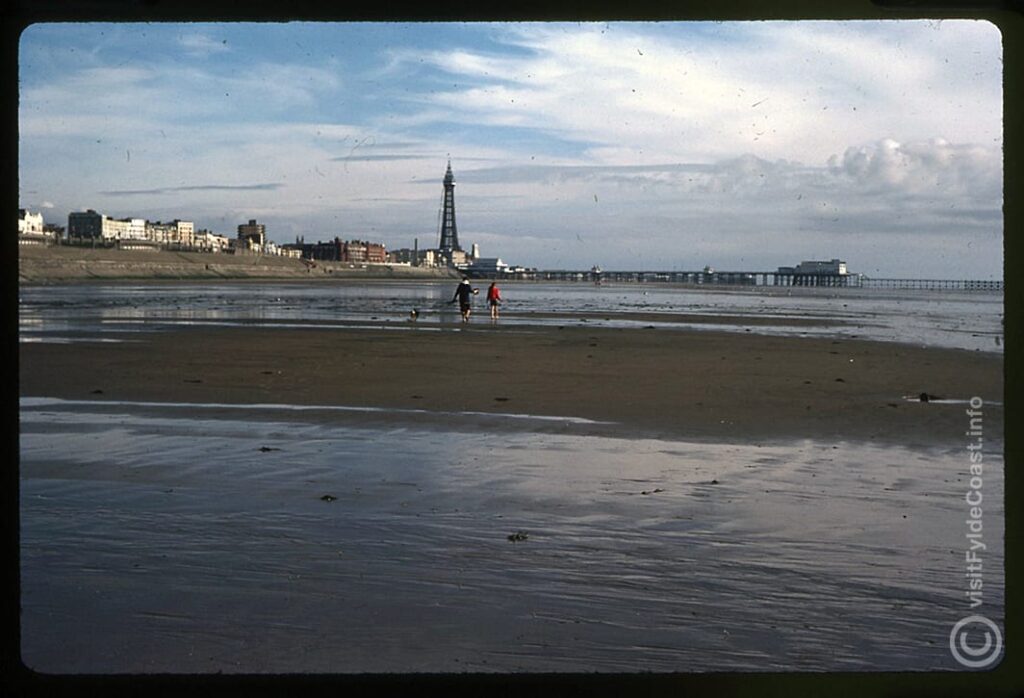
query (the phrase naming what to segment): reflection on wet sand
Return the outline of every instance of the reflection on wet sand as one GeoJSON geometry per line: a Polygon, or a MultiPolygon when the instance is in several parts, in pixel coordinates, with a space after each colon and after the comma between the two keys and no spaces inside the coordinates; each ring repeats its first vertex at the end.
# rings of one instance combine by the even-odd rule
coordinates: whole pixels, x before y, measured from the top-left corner
{"type": "MultiPolygon", "coordinates": [[[[462,415],[459,431],[391,415],[389,424],[319,420],[316,413],[298,412],[283,422],[273,410],[239,408],[215,415],[201,407],[126,406],[27,400],[22,403],[21,522],[24,660],[43,672],[337,672],[839,670],[956,669],[945,645],[951,623],[961,615],[962,532],[963,454],[954,448],[916,449],[866,443],[802,440],[764,445],[617,438],[573,431],[493,430],[484,416],[462,415]]],[[[992,549],[986,606],[991,615],[1002,609],[1001,553],[992,549]]],[[[1001,454],[991,453],[988,498],[1001,503],[1001,454]]],[[[992,510],[992,541],[1001,539],[1002,512],[992,510]]]]}

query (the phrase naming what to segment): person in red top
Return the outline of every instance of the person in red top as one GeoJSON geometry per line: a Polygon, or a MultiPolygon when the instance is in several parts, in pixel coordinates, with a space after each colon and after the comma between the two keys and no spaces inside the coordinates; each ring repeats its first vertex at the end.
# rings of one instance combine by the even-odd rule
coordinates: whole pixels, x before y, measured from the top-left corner
{"type": "Polygon", "coordinates": [[[487,301],[490,307],[490,316],[492,320],[496,320],[499,315],[499,306],[501,302],[500,290],[497,288],[496,282],[492,282],[489,287],[487,293],[487,301]]]}

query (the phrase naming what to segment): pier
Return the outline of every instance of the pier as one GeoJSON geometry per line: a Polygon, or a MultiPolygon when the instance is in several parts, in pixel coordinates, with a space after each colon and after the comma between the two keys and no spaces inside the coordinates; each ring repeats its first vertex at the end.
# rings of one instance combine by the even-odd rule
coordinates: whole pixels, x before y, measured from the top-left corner
{"type": "Polygon", "coordinates": [[[861,274],[799,273],[787,271],[719,271],[713,270],[691,271],[624,271],[591,269],[586,271],[570,270],[521,270],[501,273],[502,278],[530,281],[597,283],[667,283],[700,286],[869,288],[903,290],[916,290],[1002,292],[1005,284],[1000,280],[870,278],[861,274]]]}
{"type": "Polygon", "coordinates": [[[860,286],[866,288],[903,289],[940,290],[999,292],[1004,291],[1004,282],[1000,280],[960,280],[926,279],[880,279],[864,278],[860,286]]]}

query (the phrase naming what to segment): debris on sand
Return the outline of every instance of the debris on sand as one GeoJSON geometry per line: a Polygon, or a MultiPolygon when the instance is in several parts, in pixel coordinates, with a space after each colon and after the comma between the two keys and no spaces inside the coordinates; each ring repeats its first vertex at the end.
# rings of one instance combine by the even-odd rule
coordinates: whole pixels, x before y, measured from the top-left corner
{"type": "Polygon", "coordinates": [[[91,394],[103,394],[104,391],[100,389],[98,389],[91,391],[91,394]]]}
{"type": "Polygon", "coordinates": [[[925,392],[921,392],[918,398],[920,402],[929,402],[929,401],[941,399],[939,396],[931,394],[925,392]]]}
{"type": "Polygon", "coordinates": [[[660,488],[656,488],[656,489],[649,491],[642,491],[641,494],[643,495],[647,495],[664,492],[664,490],[660,488]]]}
{"type": "Polygon", "coordinates": [[[324,495],[319,498],[323,501],[328,502],[332,502],[334,501],[338,498],[334,496],[329,494],[324,495]]]}
{"type": "Polygon", "coordinates": [[[524,541],[528,539],[528,533],[524,531],[516,531],[516,532],[507,536],[508,540],[514,543],[524,541]]]}
{"type": "Polygon", "coordinates": [[[265,446],[261,446],[258,450],[262,452],[276,451],[280,451],[281,449],[280,448],[265,446]]]}
{"type": "Polygon", "coordinates": [[[494,398],[495,401],[504,402],[509,400],[509,398],[500,396],[494,398]]]}

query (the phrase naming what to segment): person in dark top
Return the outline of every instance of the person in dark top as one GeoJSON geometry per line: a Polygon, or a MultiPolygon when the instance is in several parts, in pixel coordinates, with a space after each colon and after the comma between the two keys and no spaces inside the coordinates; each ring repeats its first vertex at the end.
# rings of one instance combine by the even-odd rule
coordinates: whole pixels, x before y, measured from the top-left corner
{"type": "Polygon", "coordinates": [[[463,322],[468,322],[471,312],[471,301],[472,295],[479,294],[479,290],[472,287],[467,277],[463,279],[456,290],[454,295],[450,303],[454,303],[458,299],[463,322]]]}
{"type": "Polygon", "coordinates": [[[490,307],[490,316],[492,320],[497,320],[499,315],[499,306],[501,302],[501,298],[500,291],[495,282],[492,282],[487,292],[487,301],[490,307]]]}

